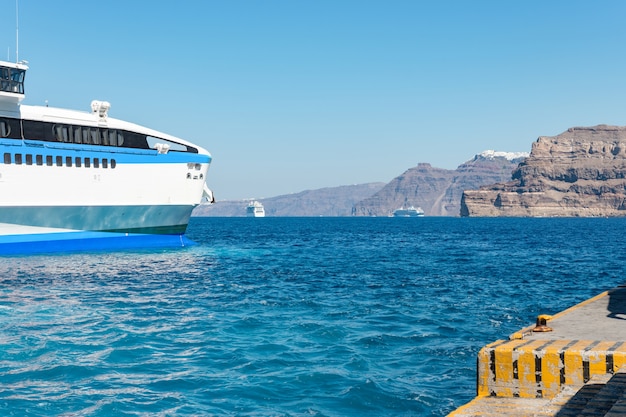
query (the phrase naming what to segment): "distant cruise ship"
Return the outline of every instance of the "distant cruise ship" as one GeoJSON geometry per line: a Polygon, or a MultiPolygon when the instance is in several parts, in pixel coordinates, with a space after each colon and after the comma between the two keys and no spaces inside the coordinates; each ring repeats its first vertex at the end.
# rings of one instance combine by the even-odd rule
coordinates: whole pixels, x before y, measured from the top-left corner
{"type": "Polygon", "coordinates": [[[265,217],[265,213],[263,205],[260,202],[252,200],[248,205],[246,209],[246,216],[249,217],[265,217]]]}
{"type": "Polygon", "coordinates": [[[183,140],[145,127],[108,117],[109,102],[92,101],[90,113],[43,106],[21,105],[24,95],[24,78],[28,68],[25,64],[0,61],[0,253],[13,253],[156,246],[184,245],[188,243],[184,236],[191,213],[204,197],[212,198],[205,181],[212,158],[207,150],[183,140]]]}
{"type": "Polygon", "coordinates": [[[419,207],[416,208],[412,206],[411,206],[407,208],[403,208],[403,207],[398,209],[393,212],[393,217],[423,217],[424,215],[424,211],[419,207]]]}

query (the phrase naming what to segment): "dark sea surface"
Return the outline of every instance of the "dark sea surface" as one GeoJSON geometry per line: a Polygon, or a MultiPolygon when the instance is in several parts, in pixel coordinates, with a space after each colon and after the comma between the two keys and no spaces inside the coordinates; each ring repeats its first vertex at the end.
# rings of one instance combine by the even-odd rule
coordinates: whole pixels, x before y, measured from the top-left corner
{"type": "Polygon", "coordinates": [[[184,249],[140,252],[98,253],[0,258],[0,416],[443,416],[475,397],[477,353],[481,347],[534,323],[537,314],[553,314],[626,281],[626,219],[326,218],[192,218],[187,235],[199,245],[184,249]]]}

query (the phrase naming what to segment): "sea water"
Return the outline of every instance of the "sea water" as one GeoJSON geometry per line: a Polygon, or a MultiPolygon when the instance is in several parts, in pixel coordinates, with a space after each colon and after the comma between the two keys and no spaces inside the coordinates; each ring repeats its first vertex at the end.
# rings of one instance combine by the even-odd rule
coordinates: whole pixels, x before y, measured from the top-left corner
{"type": "Polygon", "coordinates": [[[185,249],[0,258],[0,416],[443,416],[472,399],[476,393],[476,355],[481,347],[534,323],[536,315],[555,313],[624,282],[626,267],[626,219],[329,218],[192,218],[187,235],[198,244],[185,249]]]}

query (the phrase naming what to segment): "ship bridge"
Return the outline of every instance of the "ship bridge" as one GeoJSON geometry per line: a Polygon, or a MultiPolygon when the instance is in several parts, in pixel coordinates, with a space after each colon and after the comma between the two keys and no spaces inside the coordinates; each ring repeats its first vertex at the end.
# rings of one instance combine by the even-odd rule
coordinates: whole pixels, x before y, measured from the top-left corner
{"type": "Polygon", "coordinates": [[[26,71],[29,68],[23,63],[12,63],[0,61],[0,101],[17,103],[23,100],[24,96],[24,82],[26,71]]]}
{"type": "Polygon", "coordinates": [[[15,93],[24,94],[24,87],[25,69],[4,67],[2,66],[0,69],[0,91],[7,92],[15,93]]]}

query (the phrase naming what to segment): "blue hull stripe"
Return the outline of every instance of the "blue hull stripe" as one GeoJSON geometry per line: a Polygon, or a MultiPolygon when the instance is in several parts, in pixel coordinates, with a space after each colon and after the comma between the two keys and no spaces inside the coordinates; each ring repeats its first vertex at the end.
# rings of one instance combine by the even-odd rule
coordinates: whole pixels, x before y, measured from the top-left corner
{"type": "Polygon", "coordinates": [[[183,152],[171,151],[166,154],[158,154],[156,150],[148,150],[106,146],[73,144],[28,140],[25,141],[17,140],[0,139],[0,145],[7,151],[13,153],[23,153],[52,155],[53,157],[60,156],[75,156],[95,158],[110,158],[115,159],[117,163],[147,164],[188,163],[210,163],[212,158],[208,155],[183,152]]]}
{"type": "Polygon", "coordinates": [[[159,235],[149,234],[136,234],[93,232],[71,232],[67,233],[56,233],[0,236],[0,255],[23,255],[43,253],[60,253],[88,251],[125,250],[140,249],[169,248],[180,248],[194,245],[195,243],[182,234],[163,234],[159,235]]]}

